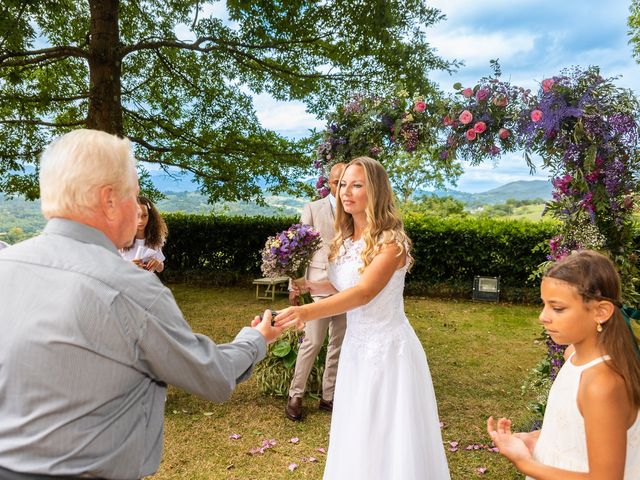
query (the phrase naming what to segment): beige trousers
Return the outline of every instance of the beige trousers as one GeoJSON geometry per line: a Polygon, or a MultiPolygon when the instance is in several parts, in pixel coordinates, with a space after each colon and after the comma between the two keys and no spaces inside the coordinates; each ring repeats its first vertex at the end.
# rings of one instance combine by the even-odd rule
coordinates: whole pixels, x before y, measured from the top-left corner
{"type": "Polygon", "coordinates": [[[310,321],[305,324],[305,332],[304,341],[300,344],[293,378],[289,392],[289,397],[303,397],[308,378],[316,358],[324,342],[328,330],[329,338],[324,372],[322,382],[322,398],[326,401],[332,401],[334,392],[340,352],[346,329],[346,314],[341,314],[336,316],[310,321]]]}

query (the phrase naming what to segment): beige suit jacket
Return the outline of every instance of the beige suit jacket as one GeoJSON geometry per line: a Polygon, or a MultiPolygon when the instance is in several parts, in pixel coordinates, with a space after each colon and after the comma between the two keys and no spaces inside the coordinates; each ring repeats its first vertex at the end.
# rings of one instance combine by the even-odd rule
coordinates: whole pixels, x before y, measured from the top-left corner
{"type": "Polygon", "coordinates": [[[328,258],[330,245],[335,235],[334,220],[335,216],[328,196],[325,198],[306,204],[301,215],[301,223],[310,225],[320,232],[323,241],[322,246],[314,255],[307,270],[306,278],[311,281],[322,281],[328,279],[328,267],[329,263],[328,258]]]}

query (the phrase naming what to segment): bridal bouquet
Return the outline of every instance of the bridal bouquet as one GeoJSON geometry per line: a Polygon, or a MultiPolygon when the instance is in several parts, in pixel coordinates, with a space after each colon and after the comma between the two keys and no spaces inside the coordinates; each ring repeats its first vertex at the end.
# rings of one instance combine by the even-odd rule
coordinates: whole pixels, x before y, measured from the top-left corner
{"type": "MultiPolygon", "coordinates": [[[[309,225],[295,224],[284,231],[274,236],[268,238],[261,253],[262,261],[261,270],[265,276],[271,278],[281,276],[288,276],[297,284],[302,283],[304,275],[314,253],[320,248],[322,240],[319,232],[309,225]]],[[[299,297],[302,304],[310,303],[313,301],[309,292],[305,292],[299,297]]]]}

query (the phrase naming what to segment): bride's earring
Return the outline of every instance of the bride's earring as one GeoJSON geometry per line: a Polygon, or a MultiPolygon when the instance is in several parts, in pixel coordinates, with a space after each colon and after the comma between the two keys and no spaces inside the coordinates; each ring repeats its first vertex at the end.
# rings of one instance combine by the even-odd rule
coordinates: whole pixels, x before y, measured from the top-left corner
{"type": "Polygon", "coordinates": [[[602,323],[598,321],[596,329],[597,333],[599,333],[603,331],[602,323]]]}

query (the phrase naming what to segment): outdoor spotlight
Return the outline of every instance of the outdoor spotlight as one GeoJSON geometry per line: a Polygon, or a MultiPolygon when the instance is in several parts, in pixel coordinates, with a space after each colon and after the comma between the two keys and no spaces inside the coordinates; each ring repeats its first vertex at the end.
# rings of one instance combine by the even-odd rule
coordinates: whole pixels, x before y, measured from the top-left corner
{"type": "Polygon", "coordinates": [[[474,279],[472,300],[474,300],[498,302],[499,298],[499,277],[475,276],[474,279]]]}

